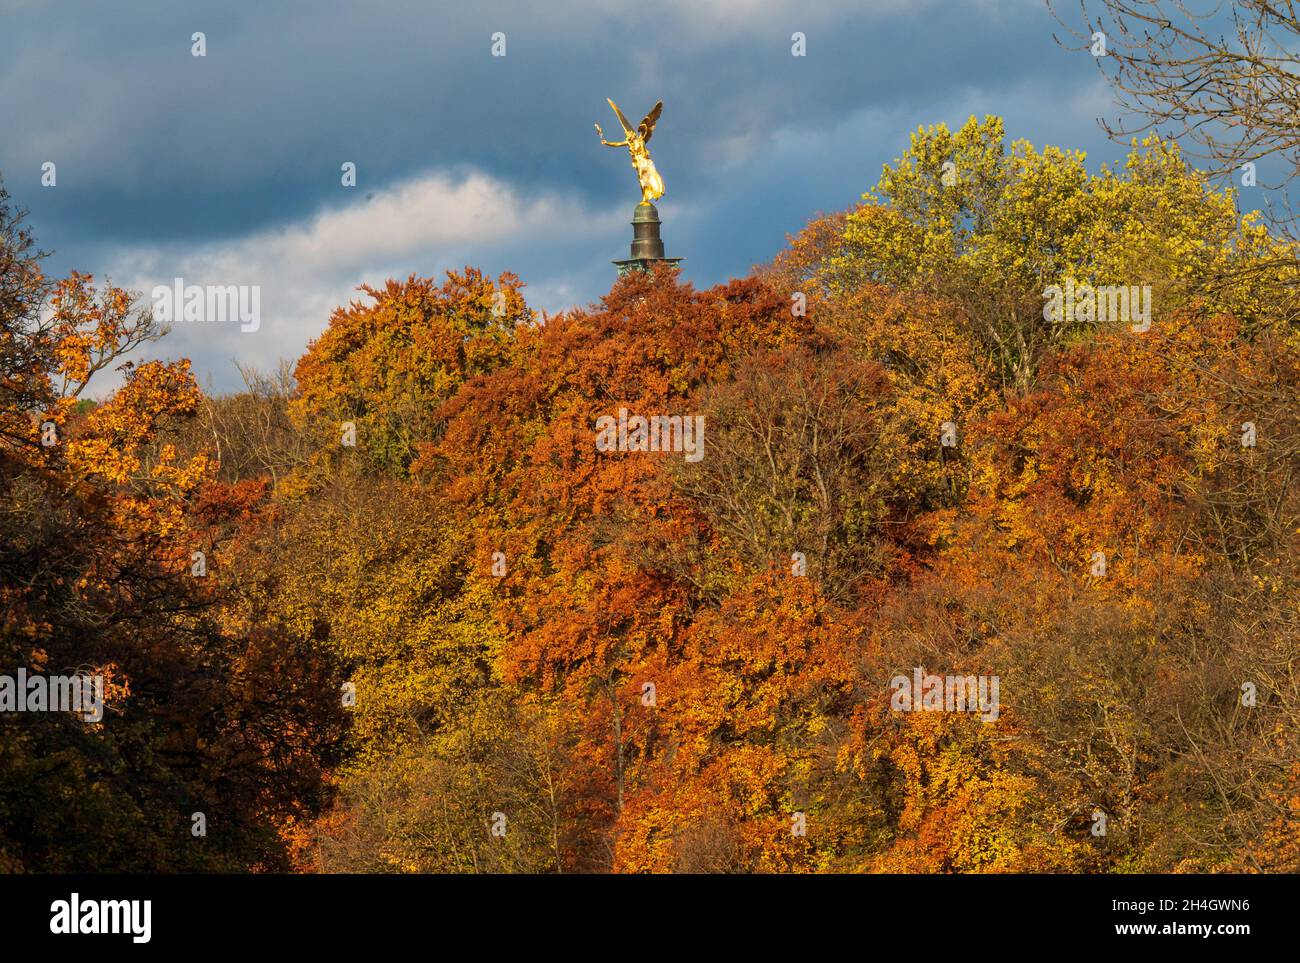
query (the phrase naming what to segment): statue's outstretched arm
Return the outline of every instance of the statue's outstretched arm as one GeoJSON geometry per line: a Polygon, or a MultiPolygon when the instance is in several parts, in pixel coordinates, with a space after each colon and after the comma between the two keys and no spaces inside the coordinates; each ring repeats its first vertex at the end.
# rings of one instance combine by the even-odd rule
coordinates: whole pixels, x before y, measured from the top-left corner
{"type": "Polygon", "coordinates": [[[600,125],[598,123],[594,125],[600,137],[601,142],[604,146],[615,147],[628,146],[628,141],[626,140],[619,142],[610,142],[604,139],[603,131],[600,125]]]}

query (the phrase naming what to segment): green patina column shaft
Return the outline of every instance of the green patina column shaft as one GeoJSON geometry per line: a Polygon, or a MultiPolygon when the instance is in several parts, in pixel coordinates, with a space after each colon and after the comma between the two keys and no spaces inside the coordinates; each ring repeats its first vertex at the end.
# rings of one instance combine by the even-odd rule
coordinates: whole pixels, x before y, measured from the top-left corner
{"type": "Polygon", "coordinates": [[[660,221],[656,207],[651,203],[643,201],[636,207],[632,221],[633,231],[633,239],[629,258],[613,261],[618,270],[618,276],[621,277],[633,270],[648,271],[653,264],[679,265],[682,258],[664,256],[664,244],[660,236],[660,221]]]}

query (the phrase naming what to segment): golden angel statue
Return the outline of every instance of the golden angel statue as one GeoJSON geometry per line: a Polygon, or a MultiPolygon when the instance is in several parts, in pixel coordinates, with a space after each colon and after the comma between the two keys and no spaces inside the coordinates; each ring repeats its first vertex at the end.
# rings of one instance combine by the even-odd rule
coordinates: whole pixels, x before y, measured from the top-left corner
{"type": "Polygon", "coordinates": [[[600,124],[594,124],[604,146],[615,147],[628,146],[633,166],[637,173],[642,193],[642,203],[648,204],[662,196],[665,191],[664,184],[649,155],[646,145],[650,140],[663,107],[662,101],[658,102],[637,127],[633,128],[620,109],[611,99],[607,99],[625,132],[625,141],[606,142],[600,124]]]}

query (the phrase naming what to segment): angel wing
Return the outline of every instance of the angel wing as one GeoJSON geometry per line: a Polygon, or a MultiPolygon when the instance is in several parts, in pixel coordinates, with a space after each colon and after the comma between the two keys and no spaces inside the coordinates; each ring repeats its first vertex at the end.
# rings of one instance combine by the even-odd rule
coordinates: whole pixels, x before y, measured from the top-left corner
{"type": "Polygon", "coordinates": [[[655,126],[663,108],[663,102],[659,101],[639,124],[638,131],[644,142],[648,142],[651,138],[655,126]]]}
{"type": "Polygon", "coordinates": [[[631,135],[635,130],[620,109],[611,99],[607,98],[607,101],[615,112],[626,134],[631,135]]]}

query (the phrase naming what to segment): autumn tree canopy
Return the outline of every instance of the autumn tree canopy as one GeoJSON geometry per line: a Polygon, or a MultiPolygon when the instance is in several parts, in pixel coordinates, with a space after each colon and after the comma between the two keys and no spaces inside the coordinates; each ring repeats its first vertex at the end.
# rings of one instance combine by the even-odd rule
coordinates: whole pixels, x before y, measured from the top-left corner
{"type": "Polygon", "coordinates": [[[88,377],[157,332],[124,294],[80,276],[50,283],[17,219],[2,221],[0,561],[6,665],[100,667],[114,687],[99,728],[65,718],[0,721],[0,858],[23,870],[83,856],[56,849],[49,813],[75,821],[95,859],[150,868],[281,868],[333,872],[966,872],[1293,871],[1300,869],[1298,637],[1300,335],[1287,291],[1294,252],[1156,137],[1136,144],[1125,163],[1094,171],[1077,151],[1007,142],[998,117],[921,129],[854,209],[818,217],[754,275],[701,291],[670,270],[621,278],[598,303],[549,316],[528,308],[520,279],[466,270],[361,289],[295,363],[229,397],[204,398],[182,362],[140,364],[102,405],[77,403],[88,377]],[[899,708],[897,680],[916,672],[996,684],[997,702],[951,711],[899,708]],[[1135,316],[1049,311],[1053,286],[1087,296],[1122,285],[1135,316]],[[190,814],[208,809],[208,845],[190,838],[190,814]],[[636,445],[636,417],[672,443],[636,445]],[[191,575],[193,552],[203,551],[210,574],[191,575]]]}

